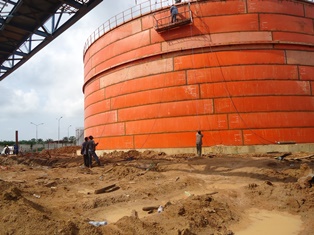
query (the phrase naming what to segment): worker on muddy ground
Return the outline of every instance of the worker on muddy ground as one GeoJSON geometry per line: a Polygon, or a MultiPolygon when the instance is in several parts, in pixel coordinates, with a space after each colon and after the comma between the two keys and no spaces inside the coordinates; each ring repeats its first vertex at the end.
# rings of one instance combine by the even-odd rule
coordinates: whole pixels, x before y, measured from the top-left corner
{"type": "Polygon", "coordinates": [[[10,150],[8,146],[8,144],[5,149],[5,155],[9,155],[10,154],[10,150]]]}
{"type": "Polygon", "coordinates": [[[87,144],[89,139],[87,138],[89,137],[85,137],[84,140],[86,140],[82,143],[81,152],[82,156],[83,154],[84,165],[85,167],[89,167],[89,160],[87,148],[87,144]]]}
{"type": "Polygon", "coordinates": [[[98,165],[98,166],[102,165],[100,163],[100,161],[95,151],[96,149],[96,145],[97,147],[98,143],[95,143],[93,139],[93,136],[89,136],[89,140],[87,144],[88,149],[89,161],[89,166],[91,169],[92,165],[92,158],[94,158],[98,165]]]}
{"type": "Polygon", "coordinates": [[[14,149],[13,154],[14,154],[18,155],[19,151],[19,147],[18,144],[14,144],[14,149]]]}
{"type": "Polygon", "coordinates": [[[198,132],[197,130],[196,137],[196,143],[197,155],[200,157],[202,154],[202,141],[203,135],[200,130],[198,132]]]}
{"type": "Polygon", "coordinates": [[[177,21],[177,17],[178,11],[177,7],[174,5],[172,5],[170,9],[171,17],[171,23],[173,23],[177,21]]]}

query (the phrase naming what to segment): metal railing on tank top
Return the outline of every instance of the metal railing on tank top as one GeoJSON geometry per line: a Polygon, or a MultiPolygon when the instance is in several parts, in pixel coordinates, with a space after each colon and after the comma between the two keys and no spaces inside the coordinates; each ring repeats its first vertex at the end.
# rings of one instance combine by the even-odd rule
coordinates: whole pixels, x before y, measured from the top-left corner
{"type": "MultiPolygon", "coordinates": [[[[165,8],[169,8],[173,3],[185,3],[201,1],[203,0],[180,0],[182,1],[174,0],[148,0],[148,1],[140,3],[131,8],[128,9],[112,17],[95,30],[87,39],[85,43],[83,52],[84,56],[88,48],[99,38],[111,30],[125,23],[134,19],[142,16],[165,8]]],[[[314,3],[314,0],[297,0],[295,1],[314,3]]]]}
{"type": "MultiPolygon", "coordinates": [[[[86,42],[85,41],[84,49],[83,53],[86,54],[85,53],[90,46],[99,38],[108,32],[117,27],[125,23],[134,19],[161,9],[168,8],[174,3],[177,1],[171,0],[150,0],[138,4],[133,7],[122,12],[112,17],[95,30],[88,38],[86,42]]],[[[188,2],[193,2],[198,0],[182,0],[181,3],[188,2]]]]}

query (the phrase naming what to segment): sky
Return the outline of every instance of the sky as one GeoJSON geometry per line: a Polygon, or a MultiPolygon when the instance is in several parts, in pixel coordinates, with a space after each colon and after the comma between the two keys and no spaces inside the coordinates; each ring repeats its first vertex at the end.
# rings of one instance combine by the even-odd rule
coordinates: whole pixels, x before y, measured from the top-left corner
{"type": "MultiPolygon", "coordinates": [[[[75,129],[84,127],[84,95],[82,91],[83,82],[84,78],[83,73],[83,51],[84,45],[88,37],[101,25],[114,16],[136,5],[134,0],[103,0],[103,1],[66,31],[41,50],[19,68],[1,81],[0,82],[0,141],[15,141],[15,132],[18,130],[19,140],[29,140],[36,138],[45,140],[50,139],[55,140],[70,136],[75,136],[75,129]]],[[[139,0],[136,3],[144,2],[139,0]]]]}

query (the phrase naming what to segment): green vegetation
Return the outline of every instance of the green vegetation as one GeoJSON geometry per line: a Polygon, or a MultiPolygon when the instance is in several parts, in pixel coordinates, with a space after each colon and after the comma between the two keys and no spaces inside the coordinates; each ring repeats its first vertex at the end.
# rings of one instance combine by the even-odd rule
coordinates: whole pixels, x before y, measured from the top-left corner
{"type": "MultiPolygon", "coordinates": [[[[28,145],[32,146],[36,144],[45,144],[57,142],[52,139],[48,139],[44,141],[43,139],[38,139],[37,142],[35,138],[34,138],[30,140],[19,140],[19,144],[28,145]]],[[[59,141],[60,143],[69,144],[76,144],[76,137],[74,136],[70,136],[72,137],[65,137],[60,141],[59,141]]],[[[13,146],[15,143],[15,141],[9,141],[3,140],[5,141],[0,141],[0,146],[4,146],[8,145],[9,146],[13,146]]]]}

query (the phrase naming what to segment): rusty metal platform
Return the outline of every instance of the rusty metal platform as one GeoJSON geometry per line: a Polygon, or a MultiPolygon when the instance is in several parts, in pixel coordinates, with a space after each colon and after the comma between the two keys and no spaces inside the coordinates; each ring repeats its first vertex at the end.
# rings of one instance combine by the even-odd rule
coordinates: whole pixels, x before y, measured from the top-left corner
{"type": "Polygon", "coordinates": [[[177,21],[173,23],[171,21],[171,17],[169,13],[169,9],[166,9],[155,14],[154,13],[155,25],[155,30],[159,33],[160,33],[180,27],[186,25],[190,24],[193,22],[192,13],[190,7],[190,3],[182,3],[184,4],[177,5],[178,10],[177,21]]]}

